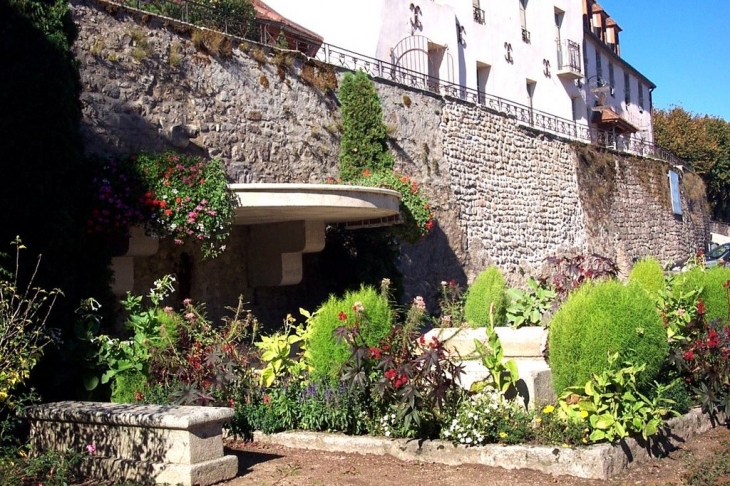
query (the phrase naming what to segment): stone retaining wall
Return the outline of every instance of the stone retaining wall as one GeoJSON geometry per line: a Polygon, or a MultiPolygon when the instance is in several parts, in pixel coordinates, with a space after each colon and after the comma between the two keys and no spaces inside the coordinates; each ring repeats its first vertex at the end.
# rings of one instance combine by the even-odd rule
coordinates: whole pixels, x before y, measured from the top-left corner
{"type": "MultiPolygon", "coordinates": [[[[436,302],[442,280],[470,281],[485,265],[493,262],[509,273],[511,282],[520,282],[522,273],[535,273],[546,256],[567,251],[595,251],[616,259],[627,269],[633,258],[652,254],[663,260],[683,258],[704,245],[709,231],[703,192],[690,192],[683,186],[683,217],[672,216],[665,187],[667,165],[605,152],[615,169],[604,178],[597,178],[589,190],[581,189],[580,145],[523,128],[515,120],[466,103],[376,80],[397,168],[421,184],[429,194],[437,220],[436,228],[417,245],[404,245],[400,265],[405,277],[405,299],[421,294],[432,307],[436,302]],[[596,194],[596,184],[605,186],[604,208],[595,207],[588,196],[596,194]],[[659,177],[643,177],[647,163],[659,177]]],[[[229,58],[212,57],[194,46],[188,34],[151,16],[137,15],[90,0],[73,0],[73,15],[81,30],[75,48],[81,66],[84,139],[89,153],[113,155],[143,150],[173,149],[225,160],[231,182],[320,182],[337,175],[340,115],[337,100],[331,89],[344,72],[328,67],[305,65],[303,59],[277,55],[254,45],[232,50],[229,58]]],[[[202,262],[193,249],[162,244],[160,254],[137,261],[135,292],[144,294],[159,273],[179,269],[182,251],[192,257],[192,298],[207,300],[211,314],[215,317],[241,293],[268,322],[276,322],[300,306],[312,308],[327,296],[327,283],[317,280],[318,255],[308,255],[303,284],[281,289],[248,288],[245,277],[245,227],[233,232],[242,241],[229,245],[239,253],[226,255],[225,263],[202,262]]]]}

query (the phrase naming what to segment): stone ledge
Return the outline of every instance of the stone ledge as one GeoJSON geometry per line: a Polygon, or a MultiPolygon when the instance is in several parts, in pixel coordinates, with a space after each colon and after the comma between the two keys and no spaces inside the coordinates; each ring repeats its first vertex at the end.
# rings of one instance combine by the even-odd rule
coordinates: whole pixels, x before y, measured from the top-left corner
{"type": "Polygon", "coordinates": [[[102,402],[86,402],[67,401],[31,406],[26,408],[23,413],[26,418],[33,420],[41,420],[110,425],[127,425],[132,426],[187,430],[195,426],[218,422],[222,423],[233,418],[233,409],[220,407],[174,406],[121,404],[102,402]]]}
{"type": "Polygon", "coordinates": [[[440,439],[423,441],[365,436],[350,436],[318,432],[286,432],[268,435],[257,432],[254,436],[255,441],[297,448],[336,452],[383,455],[387,454],[406,461],[417,461],[450,465],[475,464],[512,469],[532,469],[552,475],[567,475],[590,479],[607,479],[620,473],[634,464],[643,463],[661,456],[672,450],[687,439],[710,430],[715,425],[709,416],[696,409],[683,416],[670,419],[667,423],[668,429],[650,444],[634,439],[624,440],[615,445],[601,444],[578,448],[569,448],[550,446],[515,445],[511,446],[493,445],[465,448],[440,439]]]}

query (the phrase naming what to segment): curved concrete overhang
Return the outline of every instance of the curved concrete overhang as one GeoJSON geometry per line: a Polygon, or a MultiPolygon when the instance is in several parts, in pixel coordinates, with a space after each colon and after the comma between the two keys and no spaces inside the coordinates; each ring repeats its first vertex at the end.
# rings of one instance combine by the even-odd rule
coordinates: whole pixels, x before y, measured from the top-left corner
{"type": "Polygon", "coordinates": [[[331,223],[343,223],[351,228],[393,225],[399,221],[400,193],[389,189],[359,186],[324,184],[295,184],[253,183],[249,184],[232,184],[228,186],[237,197],[237,205],[234,209],[236,224],[248,226],[247,272],[249,286],[275,286],[296,284],[302,280],[302,254],[323,251],[325,244],[325,227],[331,223]]]}
{"type": "Polygon", "coordinates": [[[388,189],[371,187],[329,184],[299,184],[253,183],[251,184],[230,184],[229,186],[238,199],[238,205],[235,209],[236,224],[248,225],[292,221],[321,221],[325,223],[340,223],[393,217],[399,214],[400,192],[388,189]]]}

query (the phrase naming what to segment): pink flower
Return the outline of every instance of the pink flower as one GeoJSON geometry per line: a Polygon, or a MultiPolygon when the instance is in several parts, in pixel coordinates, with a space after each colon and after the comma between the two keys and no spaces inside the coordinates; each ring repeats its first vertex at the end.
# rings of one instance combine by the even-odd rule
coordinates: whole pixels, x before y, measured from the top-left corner
{"type": "Polygon", "coordinates": [[[196,316],[195,315],[193,312],[189,312],[184,315],[185,319],[190,320],[190,321],[194,320],[196,316]]]}
{"type": "Polygon", "coordinates": [[[189,298],[187,298],[183,300],[183,304],[186,305],[186,306],[191,304],[192,300],[189,298]]]}
{"type": "Polygon", "coordinates": [[[88,453],[92,455],[96,453],[96,448],[94,444],[87,444],[85,447],[85,449],[88,453]]]}

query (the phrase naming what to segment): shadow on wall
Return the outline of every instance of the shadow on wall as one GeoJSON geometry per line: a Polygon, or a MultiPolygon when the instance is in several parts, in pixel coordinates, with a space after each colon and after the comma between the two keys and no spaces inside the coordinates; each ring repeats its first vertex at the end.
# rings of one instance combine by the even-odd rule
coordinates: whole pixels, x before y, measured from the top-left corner
{"type": "Polygon", "coordinates": [[[449,241],[448,237],[436,219],[433,229],[415,245],[406,245],[402,247],[399,263],[399,267],[404,276],[404,287],[409,290],[403,297],[404,304],[410,302],[417,296],[422,296],[426,302],[429,313],[436,314],[439,309],[438,305],[441,295],[441,282],[454,280],[461,288],[466,288],[468,278],[465,272],[464,267],[449,241]]]}

